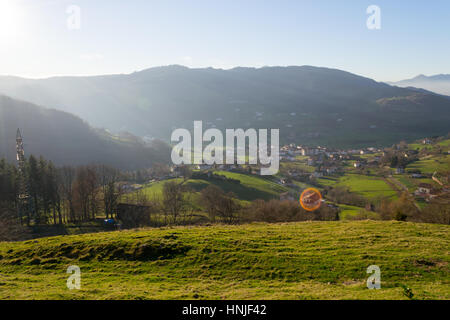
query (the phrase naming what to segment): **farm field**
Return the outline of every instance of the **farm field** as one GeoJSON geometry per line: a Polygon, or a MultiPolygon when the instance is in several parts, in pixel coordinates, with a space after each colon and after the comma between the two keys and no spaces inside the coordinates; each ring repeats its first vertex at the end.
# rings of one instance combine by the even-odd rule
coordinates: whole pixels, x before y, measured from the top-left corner
{"type": "Polygon", "coordinates": [[[342,204],[339,204],[339,208],[341,209],[340,214],[339,213],[340,220],[346,220],[355,216],[362,212],[367,213],[368,217],[372,217],[376,219],[378,217],[377,213],[368,211],[363,208],[355,206],[342,204]]]}
{"type": "Polygon", "coordinates": [[[317,179],[320,185],[325,186],[333,186],[337,184],[339,179],[340,178],[334,177],[322,177],[317,179]]]}
{"type": "Polygon", "coordinates": [[[445,147],[450,147],[450,139],[445,139],[447,140],[444,140],[438,143],[440,146],[445,147]]]}
{"type": "Polygon", "coordinates": [[[448,248],[450,244],[450,226],[396,222],[364,221],[342,222],[307,222],[276,224],[253,224],[233,226],[187,227],[152,229],[53,237],[14,243],[0,243],[0,299],[405,299],[404,286],[410,287],[416,299],[450,299],[450,276],[448,248]],[[374,264],[381,268],[381,290],[366,289],[367,267],[374,264]],[[66,286],[67,275],[66,270],[72,264],[81,268],[81,290],[68,290],[66,286]]]}
{"type": "MultiPolygon", "coordinates": [[[[413,143],[408,144],[408,148],[413,150],[417,150],[428,149],[430,150],[436,147],[435,145],[428,144],[424,144],[417,142],[413,143]]],[[[437,145],[438,145],[445,148],[446,147],[450,147],[450,139],[445,139],[443,140],[438,142],[437,145]]]]}
{"type": "Polygon", "coordinates": [[[403,175],[397,174],[398,175],[393,175],[394,178],[409,190],[407,191],[411,193],[414,192],[417,188],[417,187],[420,182],[421,181],[415,181],[416,179],[411,178],[407,175],[403,175]]]}
{"type": "Polygon", "coordinates": [[[348,187],[350,191],[359,194],[368,199],[373,199],[379,197],[384,197],[393,198],[397,197],[397,193],[389,184],[382,180],[382,178],[373,176],[369,176],[358,174],[349,173],[345,175],[337,178],[323,178],[319,179],[319,183],[330,186],[339,186],[348,187]]]}
{"type": "MultiPolygon", "coordinates": [[[[214,171],[214,173],[223,176],[240,181],[240,183],[224,180],[212,178],[210,179],[189,179],[185,184],[198,192],[207,187],[208,185],[213,184],[219,187],[226,192],[233,192],[240,200],[249,201],[257,199],[262,199],[266,200],[274,198],[279,198],[279,194],[285,192],[289,191],[289,189],[274,182],[257,175],[249,175],[238,173],[223,171],[214,171]]],[[[151,197],[154,195],[161,195],[163,184],[167,181],[162,181],[158,182],[154,182],[146,186],[143,190],[144,193],[151,197]]],[[[171,181],[176,181],[181,182],[183,179],[171,179],[171,181]]]]}
{"type": "Polygon", "coordinates": [[[314,167],[309,165],[308,166],[306,162],[303,158],[305,157],[301,156],[297,158],[303,157],[298,161],[294,162],[281,162],[280,166],[282,169],[291,170],[298,170],[311,173],[314,172],[314,167]]]}
{"type": "Polygon", "coordinates": [[[432,174],[436,171],[440,172],[447,171],[450,169],[450,155],[445,155],[447,156],[439,157],[431,157],[426,159],[422,159],[418,161],[414,162],[407,166],[407,169],[412,170],[419,170],[423,173],[428,173],[432,174]]]}
{"type": "Polygon", "coordinates": [[[247,188],[252,189],[259,190],[266,193],[277,197],[280,193],[288,191],[287,188],[265,178],[263,176],[247,175],[239,173],[224,171],[215,171],[216,174],[222,175],[228,178],[240,180],[241,184],[247,188]]]}

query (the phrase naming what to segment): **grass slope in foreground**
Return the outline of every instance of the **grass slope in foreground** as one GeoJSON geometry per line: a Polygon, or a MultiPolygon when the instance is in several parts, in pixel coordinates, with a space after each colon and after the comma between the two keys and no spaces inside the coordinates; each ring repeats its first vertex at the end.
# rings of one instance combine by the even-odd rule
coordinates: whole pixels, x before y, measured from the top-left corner
{"type": "Polygon", "coordinates": [[[251,299],[406,299],[402,285],[410,287],[417,299],[450,299],[449,259],[449,226],[398,222],[354,221],[350,222],[309,222],[278,224],[252,224],[237,226],[186,227],[90,234],[39,239],[25,242],[0,244],[0,299],[251,299]],[[82,273],[82,289],[69,291],[66,287],[68,265],[79,265],[82,273]],[[366,268],[373,263],[381,268],[381,290],[366,289],[366,268]]]}

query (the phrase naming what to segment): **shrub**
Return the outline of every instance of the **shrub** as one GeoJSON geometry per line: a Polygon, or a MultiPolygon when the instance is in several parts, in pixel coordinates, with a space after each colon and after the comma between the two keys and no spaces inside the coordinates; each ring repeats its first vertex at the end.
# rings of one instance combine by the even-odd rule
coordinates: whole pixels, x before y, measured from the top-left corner
{"type": "Polygon", "coordinates": [[[233,193],[226,193],[217,186],[211,185],[201,191],[201,201],[203,205],[206,209],[211,220],[214,221],[216,216],[221,218],[223,222],[230,223],[237,221],[237,214],[241,208],[233,193]]]}
{"type": "Polygon", "coordinates": [[[421,211],[415,214],[412,220],[419,222],[444,224],[450,225],[450,207],[445,204],[433,202],[426,207],[421,211]]]}
{"type": "Polygon", "coordinates": [[[365,206],[366,202],[366,200],[361,196],[357,194],[350,192],[348,188],[340,186],[339,187],[333,188],[327,191],[327,198],[333,201],[334,202],[344,204],[361,207],[365,206]]]}

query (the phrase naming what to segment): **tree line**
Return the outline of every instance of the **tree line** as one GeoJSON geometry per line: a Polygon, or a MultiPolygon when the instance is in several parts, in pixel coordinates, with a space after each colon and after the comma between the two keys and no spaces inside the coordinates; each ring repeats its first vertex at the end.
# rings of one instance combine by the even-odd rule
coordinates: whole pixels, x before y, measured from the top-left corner
{"type": "Polygon", "coordinates": [[[0,202],[2,215],[11,215],[16,214],[20,224],[28,226],[32,224],[53,224],[74,223],[92,220],[102,211],[107,217],[112,217],[114,209],[120,196],[124,191],[118,183],[125,174],[114,168],[104,165],[90,165],[74,167],[70,166],[56,167],[52,162],[41,157],[37,158],[32,155],[26,160],[23,174],[15,165],[9,163],[4,159],[0,160],[0,202]],[[20,186],[22,182],[26,187],[27,198],[20,200],[18,196],[22,192],[20,186]]]}

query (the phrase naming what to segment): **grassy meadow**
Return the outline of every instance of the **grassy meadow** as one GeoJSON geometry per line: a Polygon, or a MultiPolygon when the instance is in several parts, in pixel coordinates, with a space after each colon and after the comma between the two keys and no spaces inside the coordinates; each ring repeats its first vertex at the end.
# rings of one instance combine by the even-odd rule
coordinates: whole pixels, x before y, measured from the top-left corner
{"type": "MultiPolygon", "coordinates": [[[[257,199],[262,199],[267,200],[275,198],[279,198],[279,194],[288,191],[289,189],[259,175],[251,175],[239,173],[223,171],[214,171],[215,174],[240,181],[240,183],[235,183],[231,181],[212,178],[207,180],[205,179],[190,179],[185,182],[185,184],[197,193],[211,184],[216,185],[226,192],[233,192],[240,200],[249,201],[257,199]]],[[[146,185],[142,191],[150,197],[155,196],[161,196],[163,184],[167,181],[159,181],[146,185]]],[[[173,179],[170,181],[175,181],[182,182],[182,179],[173,179]]]]}
{"type": "Polygon", "coordinates": [[[450,156],[446,156],[448,157],[440,157],[438,158],[434,157],[430,157],[422,159],[411,164],[407,166],[407,169],[412,170],[419,170],[423,173],[429,173],[431,174],[437,171],[440,172],[444,171],[448,171],[450,168],[450,156]]]}
{"type": "Polygon", "coordinates": [[[318,180],[321,185],[337,187],[337,186],[348,187],[350,191],[358,194],[368,199],[373,199],[379,197],[395,198],[397,196],[397,192],[387,183],[380,177],[363,175],[361,174],[348,173],[344,175],[339,177],[325,177],[318,179],[318,180]]]}
{"type": "Polygon", "coordinates": [[[449,226],[398,222],[363,221],[341,222],[307,222],[276,224],[252,224],[232,226],[184,227],[134,230],[104,233],[52,237],[13,243],[0,243],[0,299],[406,299],[404,287],[410,287],[416,299],[450,299],[449,226]],[[370,290],[366,288],[367,267],[374,264],[381,268],[381,290],[370,290]],[[67,267],[74,264],[81,268],[81,290],[67,290],[67,267]]]}

